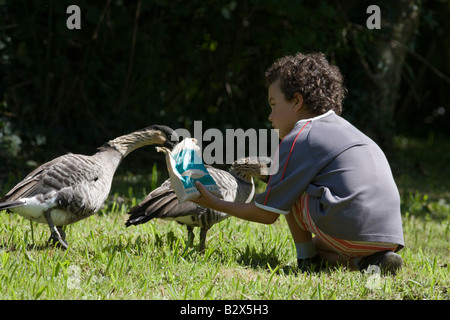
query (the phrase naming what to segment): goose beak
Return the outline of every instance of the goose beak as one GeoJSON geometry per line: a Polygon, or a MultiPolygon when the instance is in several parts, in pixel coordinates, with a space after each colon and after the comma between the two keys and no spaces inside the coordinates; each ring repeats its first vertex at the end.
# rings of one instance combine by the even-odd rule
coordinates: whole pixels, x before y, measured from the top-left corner
{"type": "Polygon", "coordinates": [[[161,125],[153,125],[151,128],[160,132],[161,140],[164,141],[162,145],[164,147],[166,147],[171,150],[177,144],[179,140],[179,136],[177,134],[174,130],[167,126],[161,125]]]}

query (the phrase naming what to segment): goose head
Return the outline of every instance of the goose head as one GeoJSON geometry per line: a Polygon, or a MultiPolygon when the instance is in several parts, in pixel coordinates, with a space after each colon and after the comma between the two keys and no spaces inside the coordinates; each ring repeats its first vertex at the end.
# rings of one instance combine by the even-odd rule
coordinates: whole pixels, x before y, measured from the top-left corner
{"type": "Polygon", "coordinates": [[[266,157],[248,157],[236,160],[231,166],[230,173],[233,173],[242,179],[249,181],[252,181],[252,178],[255,177],[267,182],[269,175],[269,170],[271,162],[270,158],[266,157]]]}
{"type": "Polygon", "coordinates": [[[177,142],[179,138],[176,132],[167,126],[161,125],[153,125],[148,127],[147,127],[128,134],[116,138],[106,143],[107,146],[114,148],[122,154],[122,157],[126,157],[128,154],[137,149],[147,145],[157,145],[166,147],[172,149],[177,142]]]}
{"type": "Polygon", "coordinates": [[[179,137],[175,131],[169,127],[164,125],[154,125],[150,127],[147,127],[151,129],[149,130],[154,130],[159,131],[160,138],[164,140],[164,142],[161,146],[166,147],[169,149],[173,149],[173,148],[179,141],[179,137]]]}

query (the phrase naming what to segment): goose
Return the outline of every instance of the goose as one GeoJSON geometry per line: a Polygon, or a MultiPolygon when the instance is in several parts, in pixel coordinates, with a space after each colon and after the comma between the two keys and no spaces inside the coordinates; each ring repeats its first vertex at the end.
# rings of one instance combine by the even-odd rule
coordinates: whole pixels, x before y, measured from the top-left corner
{"type": "Polygon", "coordinates": [[[6,194],[0,201],[0,211],[4,210],[18,214],[31,221],[48,224],[51,232],[50,242],[67,250],[68,246],[62,226],[74,223],[92,215],[100,209],[109,194],[114,174],[123,159],[133,151],[147,145],[161,145],[170,148],[174,146],[173,140],[178,138],[177,134],[169,127],[161,125],[153,125],[113,139],[100,146],[95,154],[91,155],[74,154],[70,153],[60,156],[36,168],[6,194]]]}
{"type": "MultiPolygon", "coordinates": [[[[179,203],[175,193],[171,186],[170,179],[166,179],[160,186],[149,193],[142,202],[130,209],[128,213],[130,215],[125,224],[127,226],[143,224],[155,218],[175,221],[183,225],[187,225],[188,237],[188,244],[192,244],[194,238],[193,227],[201,227],[200,233],[199,249],[202,253],[205,249],[206,235],[209,229],[215,224],[229,217],[226,213],[200,206],[192,202],[179,203]]],[[[266,171],[269,159],[264,158],[249,157],[237,160],[233,163],[228,171],[223,170],[206,165],[208,171],[218,185],[224,200],[239,203],[249,203],[253,198],[255,191],[254,177],[258,178],[266,182],[268,177],[266,171]]]]}

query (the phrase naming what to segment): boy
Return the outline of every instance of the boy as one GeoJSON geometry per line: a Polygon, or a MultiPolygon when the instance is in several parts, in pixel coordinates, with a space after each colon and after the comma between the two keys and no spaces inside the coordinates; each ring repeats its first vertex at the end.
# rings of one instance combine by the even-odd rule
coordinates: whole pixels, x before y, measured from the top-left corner
{"type": "Polygon", "coordinates": [[[348,264],[351,270],[366,270],[369,265],[377,265],[383,273],[395,273],[401,268],[402,260],[396,252],[404,246],[400,209],[400,198],[388,162],[380,148],[370,139],[348,122],[340,117],[345,91],[341,74],[338,68],[329,64],[322,53],[305,54],[299,53],[294,56],[286,56],[275,62],[266,72],[269,103],[272,110],[269,116],[273,128],[278,129],[281,141],[279,148],[279,170],[271,176],[265,192],[256,195],[254,203],[242,204],[226,202],[210,194],[201,184],[197,186],[202,195],[195,203],[215,209],[246,220],[268,224],[275,222],[280,214],[285,215],[296,246],[298,265],[301,271],[319,270],[323,264],[348,264]]]}

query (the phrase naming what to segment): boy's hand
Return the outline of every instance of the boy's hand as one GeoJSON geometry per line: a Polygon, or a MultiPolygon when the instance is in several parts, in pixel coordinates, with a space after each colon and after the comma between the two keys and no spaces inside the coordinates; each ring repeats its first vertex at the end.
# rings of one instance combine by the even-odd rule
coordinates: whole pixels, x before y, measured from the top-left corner
{"type": "Polygon", "coordinates": [[[207,190],[203,185],[203,184],[198,181],[196,181],[195,185],[201,194],[202,195],[198,198],[190,201],[202,206],[210,208],[214,208],[214,204],[220,199],[207,190]]]}
{"type": "Polygon", "coordinates": [[[249,203],[238,203],[225,201],[216,196],[207,190],[200,182],[196,182],[196,187],[202,195],[198,198],[190,201],[202,206],[206,207],[229,214],[235,217],[247,220],[266,224],[270,224],[275,222],[278,218],[279,214],[259,208],[253,202],[249,203]]]}

